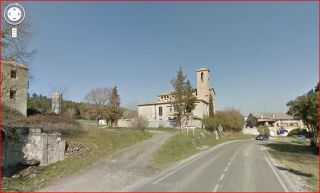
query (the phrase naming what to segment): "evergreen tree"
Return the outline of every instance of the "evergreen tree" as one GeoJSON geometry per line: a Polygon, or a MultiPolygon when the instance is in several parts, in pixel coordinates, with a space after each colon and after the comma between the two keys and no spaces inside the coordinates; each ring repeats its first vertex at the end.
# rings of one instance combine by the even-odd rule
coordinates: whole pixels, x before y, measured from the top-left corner
{"type": "Polygon", "coordinates": [[[122,111],[120,107],[120,97],[117,90],[117,89],[116,85],[111,91],[111,93],[109,97],[109,102],[107,110],[107,116],[109,121],[111,121],[111,125],[114,126],[118,125],[117,124],[117,120],[122,116],[122,111]]]}
{"type": "Polygon", "coordinates": [[[214,116],[213,103],[213,98],[211,94],[209,96],[209,117],[213,117],[214,116]]]}
{"type": "Polygon", "coordinates": [[[195,102],[195,98],[192,93],[192,87],[189,81],[190,80],[186,80],[186,76],[184,75],[181,66],[177,72],[177,76],[171,82],[172,85],[174,89],[173,95],[174,93],[174,99],[172,102],[174,109],[176,118],[181,132],[182,122],[183,117],[187,117],[186,118],[187,121],[190,116],[192,111],[195,107],[194,102],[195,102]]]}

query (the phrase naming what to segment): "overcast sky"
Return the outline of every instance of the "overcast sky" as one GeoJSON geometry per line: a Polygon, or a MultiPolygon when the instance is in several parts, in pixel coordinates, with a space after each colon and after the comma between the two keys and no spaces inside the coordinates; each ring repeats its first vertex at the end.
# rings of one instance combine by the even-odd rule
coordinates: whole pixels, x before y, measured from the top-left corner
{"type": "Polygon", "coordinates": [[[294,2],[241,2],[237,3],[231,2],[220,3],[216,2],[130,2],[122,2],[50,3],[29,2],[22,4],[32,21],[35,35],[29,47],[37,51],[31,66],[32,79],[29,91],[49,96],[53,87],[67,87],[65,98],[82,102],[86,94],[91,88],[118,85],[122,103],[125,107],[148,101],[153,101],[159,93],[172,90],[170,81],[175,75],[180,65],[195,87],[195,70],[200,67],[208,67],[211,71],[211,83],[217,94],[216,105],[218,110],[228,107],[238,108],[244,115],[259,111],[287,111],[286,103],[297,96],[303,94],[315,86],[318,79],[318,17],[317,2],[298,3],[294,2]]]}

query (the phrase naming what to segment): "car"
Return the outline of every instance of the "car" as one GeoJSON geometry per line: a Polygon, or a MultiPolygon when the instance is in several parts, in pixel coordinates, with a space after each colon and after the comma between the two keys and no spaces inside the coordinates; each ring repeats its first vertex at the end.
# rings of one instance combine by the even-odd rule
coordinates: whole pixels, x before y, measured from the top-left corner
{"type": "Polygon", "coordinates": [[[305,136],[303,135],[299,135],[295,138],[298,140],[304,140],[305,138],[305,136]]]}
{"type": "Polygon", "coordinates": [[[269,138],[269,136],[264,134],[259,134],[256,138],[256,140],[268,140],[269,138]]]}

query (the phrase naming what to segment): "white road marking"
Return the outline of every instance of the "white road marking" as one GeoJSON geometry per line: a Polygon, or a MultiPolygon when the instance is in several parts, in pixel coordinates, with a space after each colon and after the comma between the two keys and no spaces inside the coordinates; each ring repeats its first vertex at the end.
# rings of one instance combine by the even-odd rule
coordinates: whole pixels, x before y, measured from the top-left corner
{"type": "Polygon", "coordinates": [[[213,192],[217,192],[217,191],[219,187],[218,183],[214,188],[213,191],[213,192]]]}
{"type": "Polygon", "coordinates": [[[229,167],[231,164],[231,160],[228,164],[229,167]]]}
{"type": "Polygon", "coordinates": [[[220,147],[227,144],[239,141],[245,141],[243,140],[234,140],[236,141],[231,141],[224,143],[218,145],[213,147],[208,150],[203,152],[198,156],[192,160],[186,163],[175,169],[166,175],[153,182],[152,184],[155,184],[159,182],[173,174],[178,171],[194,162],[206,155],[210,153],[220,147]]]}
{"type": "Polygon", "coordinates": [[[226,167],[224,170],[225,173],[229,168],[230,167],[226,167]]]}
{"type": "Polygon", "coordinates": [[[223,174],[222,174],[219,179],[220,180],[222,180],[223,179],[225,175],[223,174]]]}
{"type": "Polygon", "coordinates": [[[268,164],[272,170],[273,172],[276,176],[282,187],[285,191],[285,192],[289,192],[289,191],[281,179],[278,174],[275,170],[273,166],[268,159],[265,153],[264,156],[268,164]]]}

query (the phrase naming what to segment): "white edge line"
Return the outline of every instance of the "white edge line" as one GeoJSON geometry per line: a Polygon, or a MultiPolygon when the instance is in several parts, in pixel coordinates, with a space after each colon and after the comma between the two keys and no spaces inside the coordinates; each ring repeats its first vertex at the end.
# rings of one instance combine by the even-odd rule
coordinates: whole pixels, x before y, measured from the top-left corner
{"type": "Polygon", "coordinates": [[[222,180],[224,178],[224,174],[222,174],[219,179],[220,180],[222,180]]]}
{"type": "Polygon", "coordinates": [[[213,190],[213,192],[217,192],[217,191],[219,187],[218,183],[217,186],[216,184],[213,190]]]}
{"type": "Polygon", "coordinates": [[[267,156],[266,155],[265,153],[264,155],[266,160],[269,165],[276,176],[281,185],[285,191],[285,192],[289,192],[289,191],[283,182],[278,174],[275,170],[274,167],[270,162],[267,156]]]}
{"type": "Polygon", "coordinates": [[[155,184],[159,182],[168,177],[174,173],[185,167],[189,165],[195,161],[206,155],[210,153],[221,146],[231,143],[239,141],[244,141],[249,139],[245,139],[243,140],[238,140],[230,141],[223,143],[220,144],[210,148],[211,149],[205,150],[207,151],[202,152],[196,157],[192,160],[184,164],[183,164],[179,167],[175,169],[166,175],[153,182],[152,184],[155,184]]]}

